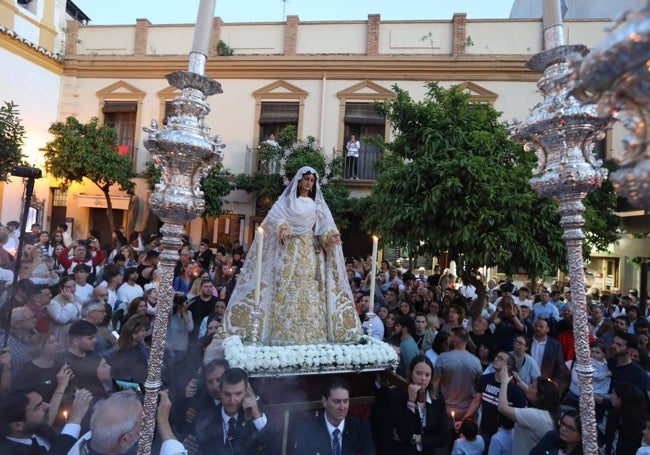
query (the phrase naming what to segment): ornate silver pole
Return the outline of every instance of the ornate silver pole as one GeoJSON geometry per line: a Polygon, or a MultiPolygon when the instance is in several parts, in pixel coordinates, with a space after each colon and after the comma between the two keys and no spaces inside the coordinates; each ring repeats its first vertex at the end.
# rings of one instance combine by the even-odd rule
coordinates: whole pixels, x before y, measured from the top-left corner
{"type": "Polygon", "coordinates": [[[156,310],[151,353],[145,387],[144,418],[138,450],[139,455],[151,455],[157,408],[157,396],[161,386],[161,377],[167,329],[173,298],[173,274],[185,230],[184,225],[201,215],[205,207],[204,195],[200,188],[200,181],[223,156],[221,138],[210,138],[210,129],[204,121],[211,108],[206,100],[207,96],[222,92],[220,84],[204,76],[210,31],[214,14],[215,0],[201,0],[192,50],[189,60],[189,70],[175,72],[166,76],[169,84],[181,90],[181,94],[172,102],[175,114],[168,119],[168,124],[161,130],[154,119],[151,128],[144,128],[148,135],[144,142],[162,175],[150,200],[151,210],[165,223],[161,229],[162,238],[160,297],[156,310]]]}
{"type": "Polygon", "coordinates": [[[539,163],[530,184],[541,195],[553,198],[559,202],[560,224],[564,231],[563,238],[567,247],[573,311],[576,360],[575,369],[578,375],[580,391],[580,410],[582,421],[582,440],[585,454],[596,455],[598,450],[592,378],[594,371],[590,361],[589,336],[586,306],[582,243],[585,236],[582,230],[584,223],[582,201],[587,194],[600,186],[607,176],[607,170],[602,168],[602,162],[592,155],[594,141],[602,139],[611,123],[610,119],[599,116],[594,105],[582,104],[568,93],[569,72],[568,58],[579,58],[587,53],[586,47],[580,45],[562,46],[560,40],[550,40],[553,44],[559,46],[535,55],[527,64],[530,69],[545,72],[537,84],[544,97],[544,101],[531,109],[531,115],[521,123],[515,125],[513,137],[526,145],[524,149],[535,151],[539,163]]]}

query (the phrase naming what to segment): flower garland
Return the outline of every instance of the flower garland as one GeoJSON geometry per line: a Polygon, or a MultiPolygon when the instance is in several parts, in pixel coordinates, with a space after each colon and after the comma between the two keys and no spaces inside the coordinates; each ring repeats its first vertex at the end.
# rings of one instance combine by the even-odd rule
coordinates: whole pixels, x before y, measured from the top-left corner
{"type": "Polygon", "coordinates": [[[250,374],[273,374],[277,375],[306,374],[314,372],[349,370],[358,371],[366,369],[383,369],[389,367],[396,367],[398,360],[395,350],[388,344],[370,337],[362,336],[356,344],[321,344],[278,346],[264,346],[244,345],[239,336],[234,335],[225,339],[222,345],[225,358],[231,366],[243,368],[250,374]]]}
{"type": "MultiPolygon", "coordinates": [[[[279,160],[279,169],[278,173],[282,178],[285,186],[289,185],[291,180],[287,177],[286,172],[286,164],[288,159],[294,151],[295,149],[302,148],[308,148],[312,145],[310,143],[300,140],[293,144],[292,146],[282,150],[282,154],[279,160]]],[[[327,185],[328,181],[328,176],[332,174],[331,162],[326,162],[324,171],[320,177],[320,187],[327,185]]]]}

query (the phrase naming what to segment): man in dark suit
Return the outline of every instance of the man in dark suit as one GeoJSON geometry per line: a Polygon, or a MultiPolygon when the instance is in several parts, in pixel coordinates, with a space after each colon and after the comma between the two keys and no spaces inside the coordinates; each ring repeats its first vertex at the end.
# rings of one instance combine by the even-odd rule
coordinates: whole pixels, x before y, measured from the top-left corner
{"type": "Polygon", "coordinates": [[[85,390],[79,390],[76,394],[68,421],[58,436],[46,422],[49,404],[44,402],[40,394],[32,389],[21,389],[7,394],[0,399],[0,453],[15,455],[66,455],[78,438],[81,428],[80,424],[89,408],[92,398],[92,394],[85,390]]]}
{"type": "Polygon", "coordinates": [[[199,449],[199,453],[205,455],[217,453],[221,454],[242,455],[254,455],[264,448],[268,454],[280,454],[280,444],[279,440],[269,426],[266,416],[260,410],[254,392],[250,386],[246,372],[240,368],[232,368],[225,371],[220,379],[220,395],[221,403],[201,411],[194,421],[194,427],[193,434],[199,449]]]}
{"type": "Polygon", "coordinates": [[[538,364],[542,377],[550,379],[557,383],[564,381],[566,368],[561,345],[558,341],[548,336],[550,328],[548,322],[541,317],[537,319],[534,328],[534,337],[531,349],[531,355],[538,364]]]}
{"type": "Polygon", "coordinates": [[[327,454],[348,455],[376,455],[369,423],[364,420],[348,416],[350,389],[346,381],[340,378],[332,378],[323,390],[322,401],[325,410],[321,415],[304,423],[297,431],[295,440],[291,446],[295,455],[327,454]]]}

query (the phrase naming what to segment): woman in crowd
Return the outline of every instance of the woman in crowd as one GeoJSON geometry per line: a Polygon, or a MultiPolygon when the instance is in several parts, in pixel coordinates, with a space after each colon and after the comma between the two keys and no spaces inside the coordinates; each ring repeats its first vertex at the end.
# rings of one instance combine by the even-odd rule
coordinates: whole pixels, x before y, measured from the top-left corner
{"type": "Polygon", "coordinates": [[[581,434],[582,428],[580,414],[576,411],[569,411],[560,418],[559,430],[551,430],[546,434],[535,448],[531,451],[530,455],[583,455],[582,441],[581,434]]]}
{"type": "Polygon", "coordinates": [[[449,435],[450,423],[446,411],[445,401],[438,391],[434,379],[434,368],[429,359],[419,354],[409,364],[408,386],[406,390],[398,387],[391,389],[389,401],[389,416],[393,430],[392,453],[403,455],[423,453],[432,453],[436,449],[446,447],[449,443],[449,435]]]}
{"type": "Polygon", "coordinates": [[[398,316],[393,312],[389,312],[383,322],[384,324],[384,341],[387,341],[396,336],[395,326],[395,322],[397,321],[398,316]]]}
{"type": "Polygon", "coordinates": [[[251,321],[243,320],[237,315],[254,310],[254,296],[257,280],[261,279],[260,307],[263,317],[259,325],[260,340],[265,343],[272,342],[284,344],[327,342],[348,342],[358,339],[361,329],[361,324],[355,308],[352,293],[348,282],[340,235],[320,188],[318,171],[306,166],[298,170],[281,196],[275,203],[262,223],[264,246],[259,250],[257,241],[253,242],[233,292],[222,298],[229,302],[224,321],[224,329],[229,334],[238,334],[249,337],[252,332],[251,321]],[[255,272],[257,258],[261,253],[263,266],[261,278],[255,272]]]}
{"type": "Polygon", "coordinates": [[[452,329],[458,327],[462,327],[463,321],[465,318],[466,313],[464,308],[456,303],[451,304],[447,313],[447,318],[445,323],[441,329],[451,333],[452,329]]]}
{"type": "Polygon", "coordinates": [[[609,413],[606,426],[604,454],[629,455],[634,455],[640,446],[646,423],[644,413],[644,408],[641,404],[646,402],[642,392],[637,386],[629,383],[616,383],[613,388],[611,395],[612,408],[609,413]]]}
{"type": "Polygon", "coordinates": [[[149,317],[137,314],[127,320],[122,329],[117,344],[117,351],[109,358],[113,373],[114,379],[123,379],[132,381],[142,383],[146,380],[147,372],[147,366],[150,352],[144,341],[147,336],[149,328],[149,317]]]}
{"type": "Polygon", "coordinates": [[[57,387],[57,375],[61,369],[61,364],[56,362],[57,356],[61,351],[61,347],[55,335],[48,333],[39,333],[33,339],[29,349],[29,352],[31,360],[22,367],[17,373],[15,383],[22,387],[33,388],[38,391],[45,402],[50,402],[57,387]]]}
{"type": "MultiPolygon", "coordinates": [[[[56,246],[61,245],[65,248],[64,240],[63,237],[63,233],[59,231],[55,231],[52,235],[51,242],[53,247],[56,248],[56,246]]],[[[54,252],[52,255],[54,256],[54,252]]]]}
{"type": "Polygon", "coordinates": [[[496,343],[489,339],[485,339],[479,343],[477,350],[477,356],[481,364],[483,371],[487,373],[493,371],[492,364],[494,360],[497,353],[496,343]]]}
{"type": "Polygon", "coordinates": [[[53,267],[57,274],[59,278],[63,276],[65,272],[65,268],[60,263],[58,256],[65,248],[66,247],[62,244],[56,244],[54,248],[53,263],[53,267]]]}
{"type": "Polygon", "coordinates": [[[55,267],[54,259],[50,256],[45,256],[42,249],[37,245],[25,245],[23,248],[23,254],[21,260],[21,270],[19,274],[19,279],[29,279],[33,284],[40,285],[53,286],[57,284],[59,280],[55,267]]]}
{"type": "Polygon", "coordinates": [[[58,286],[60,293],[50,300],[50,304],[47,307],[47,313],[51,319],[50,324],[50,329],[55,335],[62,349],[66,349],[69,343],[68,330],[71,324],[81,318],[82,304],[79,298],[75,295],[76,287],[74,276],[70,275],[65,275],[60,280],[58,286]]]}
{"type": "Polygon", "coordinates": [[[518,335],[514,340],[514,350],[509,352],[511,353],[515,359],[518,372],[515,375],[515,380],[518,385],[522,383],[529,385],[538,377],[541,375],[539,367],[533,357],[530,356],[527,352],[529,348],[529,341],[527,337],[523,335],[518,335]]]}
{"type": "Polygon", "coordinates": [[[194,277],[194,262],[189,262],[184,265],[181,271],[181,274],[174,279],[173,288],[176,293],[181,293],[186,296],[190,291],[194,277]]]}
{"type": "Polygon", "coordinates": [[[377,315],[384,324],[385,324],[385,320],[389,312],[388,307],[385,305],[381,305],[377,311],[377,315]]]}
{"type": "Polygon", "coordinates": [[[513,377],[509,373],[507,368],[503,368],[499,373],[500,377],[500,385],[498,409],[501,414],[515,422],[513,442],[513,455],[529,455],[531,450],[535,447],[546,433],[554,429],[560,406],[560,396],[557,386],[548,379],[541,377],[537,378],[525,391],[530,407],[524,408],[515,408],[508,403],[507,386],[513,377]]]}
{"type": "Polygon", "coordinates": [[[40,231],[42,232],[39,234],[38,241],[34,244],[41,249],[44,256],[52,257],[54,253],[54,246],[51,242],[49,233],[46,231],[40,231]]]}
{"type": "Polygon", "coordinates": [[[189,335],[194,328],[192,313],[189,309],[189,303],[184,295],[176,294],[173,299],[173,309],[169,319],[166,342],[166,350],[171,365],[177,365],[182,362],[189,348],[189,335]]]}

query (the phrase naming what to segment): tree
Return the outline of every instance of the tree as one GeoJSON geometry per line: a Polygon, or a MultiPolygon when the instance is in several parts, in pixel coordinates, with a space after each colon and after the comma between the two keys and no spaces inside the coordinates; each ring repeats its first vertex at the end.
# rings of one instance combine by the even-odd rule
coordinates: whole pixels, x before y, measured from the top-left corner
{"type": "Polygon", "coordinates": [[[483,266],[496,266],[510,274],[523,267],[532,276],[564,266],[566,262],[566,250],[562,240],[556,201],[538,196],[529,183],[535,163],[535,157],[510,140],[507,125],[499,121],[499,113],[486,103],[471,103],[468,95],[458,88],[444,89],[436,83],[429,83],[423,101],[413,101],[407,92],[395,86],[395,97],[378,106],[392,124],[394,141],[384,145],[389,153],[384,153],[378,164],[378,177],[369,202],[371,210],[363,226],[381,234],[383,241],[404,246],[414,253],[440,255],[446,252],[458,265],[464,280],[473,283],[480,292],[484,287],[471,277],[469,272],[483,266]]]}
{"type": "Polygon", "coordinates": [[[106,211],[110,230],[115,230],[115,226],[111,200],[109,192],[113,185],[117,185],[120,189],[130,195],[135,195],[135,185],[132,180],[136,175],[130,158],[119,154],[117,150],[118,137],[115,130],[106,126],[98,126],[98,120],[95,116],[86,124],[82,124],[75,118],[71,116],[64,122],[55,122],[50,126],[49,131],[54,137],[53,141],[47,143],[45,147],[46,169],[55,177],[61,180],[61,188],[66,189],[74,182],[82,182],[84,178],[90,180],[101,190],[105,197],[107,205],[106,211]]]}
{"type": "Polygon", "coordinates": [[[249,192],[256,192],[258,200],[264,208],[268,209],[271,205],[282,193],[286,185],[300,168],[304,166],[311,166],[317,171],[320,177],[321,189],[339,229],[345,228],[349,223],[349,215],[353,205],[349,196],[349,191],[338,178],[342,169],[342,163],[340,158],[328,162],[317,145],[316,138],[310,136],[305,140],[297,140],[295,125],[286,127],[277,134],[278,148],[265,143],[260,145],[260,157],[261,161],[276,160],[279,165],[279,172],[273,173],[263,172],[259,170],[252,175],[241,174],[236,177],[236,188],[249,192]]]}
{"type": "Polygon", "coordinates": [[[23,158],[22,149],[25,132],[24,128],[19,117],[19,112],[16,105],[12,102],[5,102],[4,106],[0,107],[0,181],[8,181],[9,174],[14,168],[20,164],[23,158]]]}

